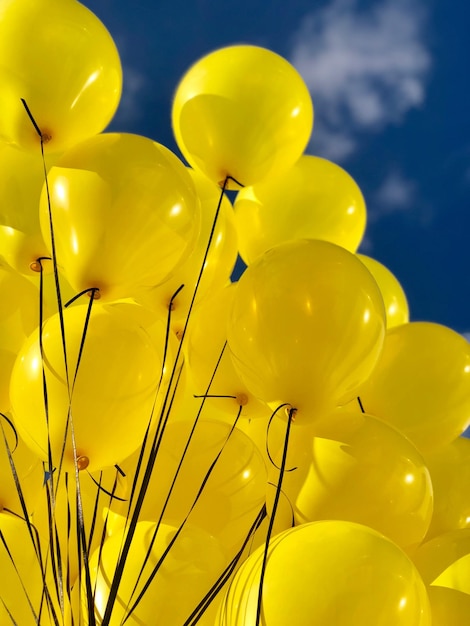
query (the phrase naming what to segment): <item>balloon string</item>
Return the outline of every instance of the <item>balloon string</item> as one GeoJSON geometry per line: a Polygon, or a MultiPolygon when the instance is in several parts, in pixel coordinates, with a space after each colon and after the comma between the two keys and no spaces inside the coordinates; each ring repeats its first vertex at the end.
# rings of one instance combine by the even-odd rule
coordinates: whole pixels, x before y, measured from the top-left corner
{"type": "MultiPolygon", "coordinates": [[[[40,570],[43,583],[43,592],[41,600],[41,607],[45,595],[51,609],[51,601],[45,578],[45,567],[41,551],[39,536],[37,530],[31,522],[23,492],[13,457],[13,453],[18,443],[18,437],[14,426],[9,418],[0,412],[0,417],[6,420],[13,430],[16,442],[13,451],[10,447],[7,439],[2,421],[0,419],[0,425],[12,475],[23,515],[21,519],[25,521],[32,543],[40,570]]],[[[8,510],[11,514],[20,517],[14,512],[4,508],[4,510],[8,510]]],[[[52,606],[52,610],[55,618],[55,612],[52,606]]]]}
{"type": "Polygon", "coordinates": [[[183,626],[194,626],[196,625],[227,582],[229,581],[245,551],[249,543],[267,515],[266,505],[264,504],[253,523],[241,547],[233,559],[226,567],[218,579],[212,586],[184,623],[183,626]]]}
{"type": "MultiPolygon", "coordinates": [[[[276,469],[281,470],[281,468],[277,465],[272,456],[269,447],[269,432],[271,428],[272,424],[277,412],[277,409],[270,417],[267,428],[266,433],[266,452],[269,459],[271,463],[276,469]]],[[[299,467],[292,467],[284,470],[285,473],[295,471],[299,467]]]]}
{"type": "Polygon", "coordinates": [[[48,211],[52,258],[58,308],[62,337],[63,352],[67,383],[68,381],[68,368],[66,347],[65,338],[65,331],[61,293],[56,250],[56,245],[52,214],[52,207],[49,184],[48,180],[44,149],[44,142],[51,138],[41,131],[25,99],[21,98],[22,103],[30,120],[40,139],[40,145],[44,174],[48,211]]]}
{"type": "Polygon", "coordinates": [[[39,623],[37,614],[36,613],[32,601],[24,583],[21,574],[18,569],[5,537],[1,529],[0,530],[0,541],[3,545],[10,561],[15,571],[17,577],[19,581],[24,594],[34,619],[35,623],[39,623]]]}
{"type": "MultiPolygon", "coordinates": [[[[192,512],[197,504],[212,473],[230,438],[233,433],[241,413],[243,407],[240,405],[237,417],[228,434],[221,448],[207,471],[190,508],[187,514],[152,571],[135,601],[129,610],[126,617],[123,621],[123,624],[131,617],[133,612],[140,602],[145,594],[148,588],[157,574],[161,566],[174,545],[186,524],[192,512]]],[[[141,575],[149,557],[158,531],[159,525],[157,524],[143,565],[131,597],[131,599],[135,591],[141,575]]],[[[161,521],[163,514],[160,514],[161,521]]]]}
{"type": "MultiPolygon", "coordinates": [[[[179,462],[172,480],[172,482],[168,491],[155,528],[154,537],[148,549],[145,559],[131,595],[131,599],[143,572],[144,567],[147,562],[150,555],[154,540],[162,522],[165,512],[167,508],[185,459],[197,425],[205,401],[205,397],[199,409],[186,442],[185,447],[180,457],[179,462]]],[[[207,389],[208,392],[212,383],[224,353],[226,346],[226,342],[222,349],[207,389]]],[[[242,407],[240,407],[234,424],[227,438],[231,435],[240,415],[242,407]]],[[[168,418],[170,413],[170,409],[166,417],[168,418]]],[[[204,481],[203,486],[206,485],[204,481]]]]}
{"type": "MultiPolygon", "coordinates": [[[[275,517],[279,502],[287,459],[288,446],[291,426],[296,412],[296,408],[290,407],[288,413],[288,417],[282,459],[279,478],[267,533],[260,576],[255,626],[260,626],[262,607],[262,600],[264,580],[266,571],[269,548],[270,541],[274,525],[275,517]]],[[[283,407],[289,405],[283,404],[277,408],[274,414],[283,407]]]]}

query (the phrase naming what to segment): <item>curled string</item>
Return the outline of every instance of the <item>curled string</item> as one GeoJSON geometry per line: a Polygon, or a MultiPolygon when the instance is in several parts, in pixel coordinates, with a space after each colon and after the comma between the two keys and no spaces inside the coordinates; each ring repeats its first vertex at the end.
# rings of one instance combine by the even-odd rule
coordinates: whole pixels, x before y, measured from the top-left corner
{"type": "MultiPolygon", "coordinates": [[[[266,449],[267,455],[271,463],[276,469],[281,470],[281,467],[277,465],[272,456],[269,447],[269,432],[273,421],[279,409],[279,406],[274,413],[270,417],[267,428],[266,435],[266,449]]],[[[294,471],[299,468],[297,466],[284,470],[284,472],[290,472],[294,471]]]]}
{"type": "MultiPolygon", "coordinates": [[[[205,476],[190,508],[189,511],[150,574],[142,589],[129,610],[126,617],[123,621],[124,624],[131,617],[133,612],[140,602],[148,588],[157,574],[161,566],[177,540],[185,526],[190,516],[201,496],[208,481],[234,430],[243,408],[240,405],[237,418],[232,426],[222,447],[211,464],[205,476]]],[[[132,598],[149,557],[159,528],[159,524],[157,524],[138,578],[130,598],[132,598]]],[[[160,522],[163,516],[163,511],[160,516],[160,522]]]]}

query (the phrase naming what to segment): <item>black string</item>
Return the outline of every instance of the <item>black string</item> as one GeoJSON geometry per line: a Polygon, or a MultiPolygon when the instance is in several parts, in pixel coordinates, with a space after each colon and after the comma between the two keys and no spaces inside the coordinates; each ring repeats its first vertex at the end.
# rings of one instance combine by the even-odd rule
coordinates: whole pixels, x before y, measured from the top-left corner
{"type": "MultiPolygon", "coordinates": [[[[290,431],[296,409],[291,407],[289,410],[282,459],[279,478],[267,533],[260,575],[256,617],[255,626],[259,626],[261,622],[262,602],[263,588],[269,550],[269,546],[280,497],[287,458],[288,447],[290,431]]],[[[282,405],[276,409],[276,413],[281,407],[289,405],[282,405]]]]}

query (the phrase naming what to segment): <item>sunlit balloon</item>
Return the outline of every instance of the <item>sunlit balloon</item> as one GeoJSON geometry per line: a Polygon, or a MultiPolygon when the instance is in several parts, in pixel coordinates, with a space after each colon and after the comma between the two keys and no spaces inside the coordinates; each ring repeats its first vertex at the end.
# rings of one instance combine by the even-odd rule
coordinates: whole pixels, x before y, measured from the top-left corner
{"type": "MultiPolygon", "coordinates": [[[[265,501],[266,471],[263,459],[254,444],[247,435],[237,429],[232,432],[229,423],[205,420],[198,422],[192,435],[194,418],[168,424],[164,433],[146,495],[139,516],[139,520],[158,521],[161,517],[179,524],[189,515],[189,523],[202,529],[218,539],[227,556],[233,558],[240,548],[265,501]],[[204,483],[204,488],[196,502],[199,490],[204,483]],[[208,473],[215,461],[213,469],[208,473]]],[[[134,477],[138,458],[137,453],[120,465],[131,481],[134,477]]],[[[126,515],[129,505],[125,503],[117,503],[114,509],[126,515]]],[[[143,470],[137,485],[141,487],[143,470]]]]}
{"type": "MultiPolygon", "coordinates": [[[[48,176],[51,198],[51,212],[56,244],[57,261],[65,277],[77,291],[99,287],[101,297],[111,300],[132,296],[165,280],[173,270],[190,252],[199,230],[199,205],[194,185],[187,169],[171,151],[150,139],[138,135],[112,133],[95,136],[77,145],[65,153],[51,170],[48,176]]],[[[44,190],[41,200],[41,226],[44,238],[53,255],[48,199],[44,190]]]]}
{"type": "Polygon", "coordinates": [[[470,553],[470,528],[464,528],[445,533],[425,542],[413,553],[412,558],[424,581],[428,585],[437,585],[455,589],[459,589],[456,583],[460,579],[466,587],[461,589],[462,592],[469,593],[469,582],[468,569],[470,553]],[[467,574],[462,579],[458,574],[458,562],[467,567],[467,574]],[[453,573],[457,574],[455,581],[451,581],[453,573]]]}
{"type": "Polygon", "coordinates": [[[200,59],[186,73],[178,84],[173,103],[172,116],[173,131],[179,148],[191,166],[200,170],[212,180],[221,185],[228,175],[243,185],[251,185],[265,178],[273,178],[293,165],[302,154],[310,137],[313,123],[313,107],[308,89],[298,72],[287,60],[264,48],[248,45],[239,45],[219,49],[200,59]]]}
{"type": "MultiPolygon", "coordinates": [[[[340,519],[364,524],[382,533],[404,548],[410,549],[420,544],[426,534],[431,520],[433,497],[431,479],[422,457],[411,442],[398,431],[382,421],[365,414],[342,413],[329,417],[335,424],[336,435],[328,437],[315,437],[295,432],[289,444],[289,468],[296,468],[285,473],[282,484],[283,494],[290,500],[296,524],[325,519],[340,519]]],[[[273,467],[270,480],[276,482],[278,472],[273,467]]]]}
{"type": "Polygon", "coordinates": [[[162,284],[138,296],[140,301],[167,319],[170,305],[172,325],[176,332],[181,332],[189,312],[192,301],[199,302],[213,292],[225,286],[229,281],[237,258],[238,248],[232,206],[226,195],[221,196],[221,189],[197,171],[189,169],[201,206],[201,228],[193,249],[187,259],[173,271],[170,277],[162,284]],[[219,200],[222,204],[215,222],[219,200]]]}
{"type": "Polygon", "coordinates": [[[446,445],[458,437],[470,424],[470,345],[463,336],[442,325],[429,322],[412,322],[387,330],[382,354],[372,374],[360,391],[360,397],[364,410],[389,422],[410,438],[421,451],[428,451],[446,445]]]}
{"type": "MultiPolygon", "coordinates": [[[[187,524],[180,535],[176,538],[178,527],[150,522],[139,522],[134,533],[116,600],[113,604],[109,626],[120,626],[125,618],[128,626],[139,626],[150,624],[157,626],[180,626],[187,620],[222,573],[226,563],[224,555],[215,539],[209,533],[187,524]],[[155,569],[165,551],[174,539],[176,539],[157,572],[155,569]],[[148,580],[149,585],[144,594],[139,598],[148,580]]],[[[122,547],[123,537],[119,533],[107,540],[101,549],[96,550],[90,561],[92,584],[94,592],[95,616],[99,624],[104,617],[113,577],[122,547]]],[[[87,614],[86,590],[82,585],[82,600],[83,614],[87,614]]],[[[85,617],[84,622],[87,626],[91,621],[85,617]]]]}
{"type": "MultiPolygon", "coordinates": [[[[305,524],[279,534],[273,539],[269,547],[267,565],[263,583],[261,613],[259,624],[263,626],[284,626],[289,623],[298,626],[323,626],[330,624],[349,626],[431,626],[430,609],[425,587],[416,569],[405,553],[391,541],[368,527],[344,521],[325,521],[305,524]]],[[[235,577],[220,608],[218,626],[255,626],[261,570],[264,550],[263,545],[243,563],[235,577]]]]}
{"type": "Polygon", "coordinates": [[[0,11],[0,108],[2,112],[0,123],[0,137],[7,142],[40,153],[39,144],[40,139],[21,101],[25,100],[42,134],[45,148],[51,152],[60,152],[85,138],[101,132],[111,120],[119,103],[122,86],[122,72],[118,51],[109,33],[97,17],[82,4],[73,0],[3,0],[0,11]]]}
{"type": "Polygon", "coordinates": [[[245,263],[249,264],[271,247],[292,239],[306,238],[326,240],[344,247],[354,253],[360,243],[364,233],[366,222],[366,205],[361,191],[351,176],[342,168],[328,160],[310,155],[303,155],[288,171],[280,175],[274,180],[268,180],[240,190],[234,204],[236,222],[240,245],[240,253],[245,263]]]}
{"type": "Polygon", "coordinates": [[[470,472],[470,440],[462,437],[459,438],[447,445],[439,448],[426,456],[426,463],[429,469],[433,486],[434,502],[433,515],[427,537],[429,539],[460,528],[470,528],[470,500],[469,496],[470,472]]]}
{"type": "Polygon", "coordinates": [[[74,472],[74,449],[72,437],[72,423],[79,466],[90,471],[113,465],[132,453],[140,444],[151,416],[161,370],[161,359],[148,333],[124,310],[110,306],[94,304],[82,350],[82,343],[87,305],[72,307],[63,312],[67,353],[67,370],[65,366],[63,341],[59,314],[54,316],[45,322],[42,333],[43,360],[38,332],[33,333],[25,343],[17,358],[12,375],[10,393],[15,426],[27,445],[45,462],[49,462],[49,450],[54,468],[60,467],[63,454],[63,468],[74,472]],[[45,391],[43,381],[43,370],[47,389],[47,413],[45,407],[45,391]],[[79,356],[82,358],[75,378],[79,356]]]}
{"type": "Polygon", "coordinates": [[[248,268],[239,280],[228,328],[228,343],[238,372],[252,393],[275,408],[286,402],[297,409],[296,419],[299,423],[315,420],[354,397],[375,366],[382,348],[385,326],[385,317],[383,301],[377,285],[370,273],[354,255],[343,248],[329,242],[305,239],[290,242],[271,249],[248,268]]]}

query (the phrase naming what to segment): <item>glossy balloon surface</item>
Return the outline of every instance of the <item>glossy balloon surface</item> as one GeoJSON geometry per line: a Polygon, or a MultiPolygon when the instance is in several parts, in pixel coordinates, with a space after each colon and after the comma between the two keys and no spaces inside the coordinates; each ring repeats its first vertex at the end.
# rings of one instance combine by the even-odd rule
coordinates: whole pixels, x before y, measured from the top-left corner
{"type": "Polygon", "coordinates": [[[297,409],[296,421],[312,421],[333,410],[336,405],[352,399],[373,369],[382,348],[385,326],[385,317],[382,297],[372,276],[354,255],[337,245],[317,240],[298,240],[272,248],[246,270],[239,280],[228,328],[228,342],[237,370],[253,394],[274,408],[286,402],[297,409]]]}
{"type": "Polygon", "coordinates": [[[111,120],[119,104],[122,87],[122,71],[118,51],[108,31],[96,16],[83,5],[75,0],[3,0],[0,9],[0,106],[2,113],[0,121],[0,135],[5,141],[40,154],[40,139],[21,101],[25,100],[43,136],[46,150],[54,153],[63,151],[83,139],[101,132],[111,120]]]}
{"type": "Polygon", "coordinates": [[[240,45],[219,49],[202,58],[193,65],[182,78],[175,93],[172,112],[173,131],[179,148],[191,166],[200,170],[214,182],[222,184],[228,175],[243,185],[250,185],[262,179],[275,176],[291,167],[304,151],[311,133],[313,122],[313,108],[309,92],[303,80],[294,67],[277,54],[258,46],[240,45]]]}

